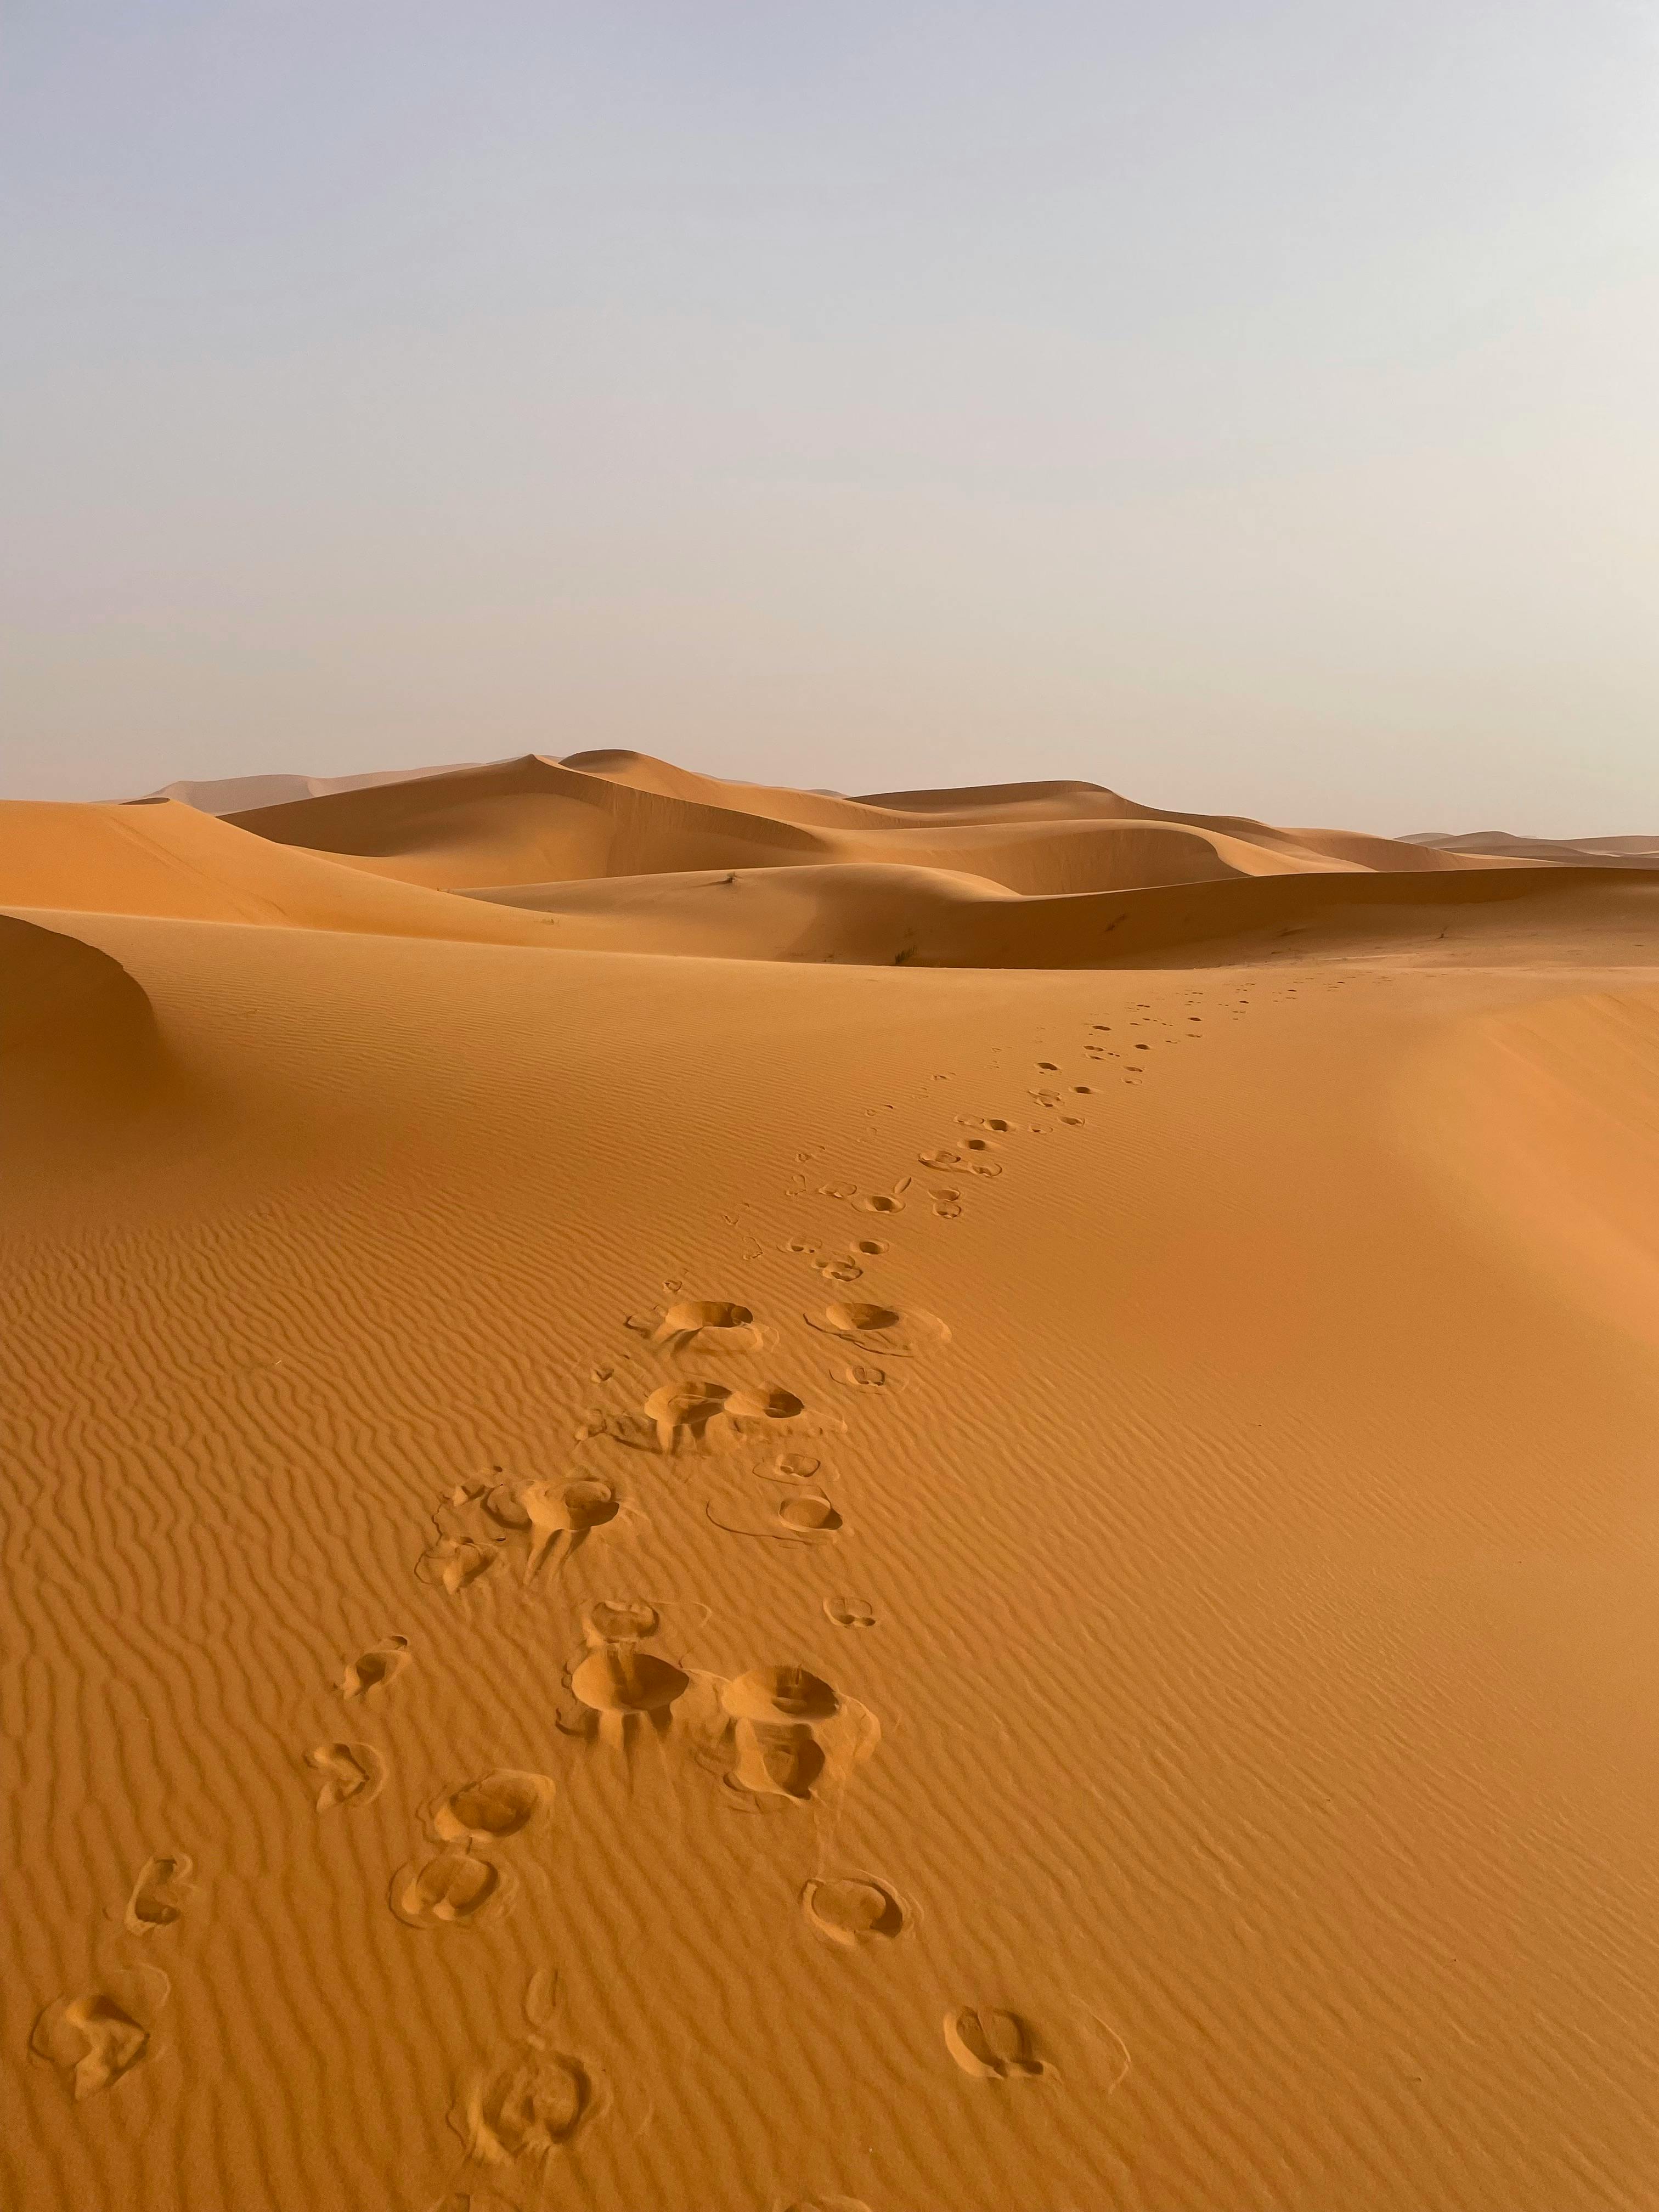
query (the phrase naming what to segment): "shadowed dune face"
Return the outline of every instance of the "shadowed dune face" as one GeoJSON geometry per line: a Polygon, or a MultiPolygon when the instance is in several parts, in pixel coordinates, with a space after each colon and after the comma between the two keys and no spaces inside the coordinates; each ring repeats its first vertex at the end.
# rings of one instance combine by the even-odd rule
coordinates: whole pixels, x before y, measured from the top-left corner
{"type": "Polygon", "coordinates": [[[115,958],[80,939],[10,915],[0,914],[0,1131],[74,1138],[90,1122],[124,1120],[153,1096],[168,1068],[149,999],[115,958]]]}

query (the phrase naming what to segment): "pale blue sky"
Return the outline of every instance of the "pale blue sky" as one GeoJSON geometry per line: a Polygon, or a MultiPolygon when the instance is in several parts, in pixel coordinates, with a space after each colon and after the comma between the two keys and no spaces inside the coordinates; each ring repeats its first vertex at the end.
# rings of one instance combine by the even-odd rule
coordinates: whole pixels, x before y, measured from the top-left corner
{"type": "Polygon", "coordinates": [[[0,794],[117,796],[177,776],[362,769],[614,743],[721,773],[854,789],[1028,775],[1089,776],[1155,802],[1383,829],[1659,830],[1659,5],[1626,0],[1024,0],[1000,6],[739,0],[10,0],[0,33],[0,370],[5,666],[0,794]]]}

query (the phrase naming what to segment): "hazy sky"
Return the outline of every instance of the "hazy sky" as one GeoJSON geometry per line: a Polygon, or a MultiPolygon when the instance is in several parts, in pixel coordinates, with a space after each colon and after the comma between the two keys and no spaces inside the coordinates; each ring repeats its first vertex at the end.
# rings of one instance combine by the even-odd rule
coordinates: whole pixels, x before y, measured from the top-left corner
{"type": "Polygon", "coordinates": [[[358,769],[625,744],[725,774],[861,789],[1037,775],[1090,777],[1154,802],[1383,829],[1659,830],[1659,0],[9,0],[0,18],[0,405],[5,796],[125,796],[174,776],[358,769]]]}

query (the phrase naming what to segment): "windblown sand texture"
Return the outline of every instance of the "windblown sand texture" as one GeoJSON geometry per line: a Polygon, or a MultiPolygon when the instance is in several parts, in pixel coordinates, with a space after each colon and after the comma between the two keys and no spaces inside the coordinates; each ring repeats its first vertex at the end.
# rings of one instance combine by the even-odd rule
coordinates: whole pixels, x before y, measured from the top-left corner
{"type": "Polygon", "coordinates": [[[301,793],[225,818],[182,802],[0,808],[5,1780],[0,2203],[36,2212],[826,2212],[1652,2211],[1659,2165],[1659,879],[1638,848],[1517,855],[1158,811],[1075,783],[845,797],[725,783],[629,754],[585,754],[301,793]]]}

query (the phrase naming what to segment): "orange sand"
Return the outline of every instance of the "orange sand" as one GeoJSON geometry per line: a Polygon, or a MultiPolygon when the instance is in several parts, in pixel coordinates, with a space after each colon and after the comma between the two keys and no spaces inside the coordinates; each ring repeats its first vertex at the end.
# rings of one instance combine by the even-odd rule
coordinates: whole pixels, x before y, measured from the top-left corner
{"type": "Polygon", "coordinates": [[[1585,854],[1586,866],[1167,815],[1076,785],[851,799],[720,783],[629,755],[587,755],[328,792],[220,821],[185,804],[0,808],[0,1140],[7,1163],[0,1414],[6,1575],[2,2204],[40,2212],[1578,2212],[1655,2203],[1658,1803],[1659,874],[1585,854]]]}

